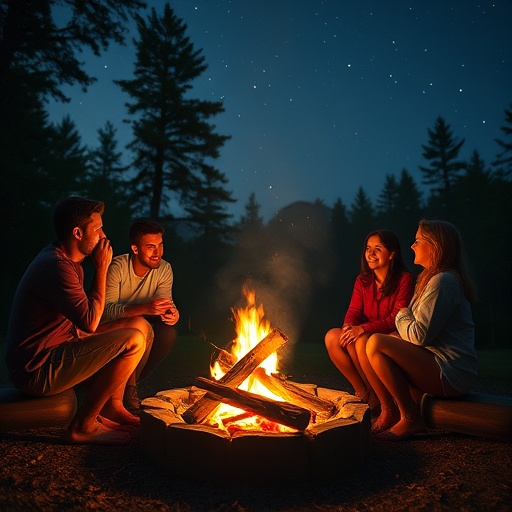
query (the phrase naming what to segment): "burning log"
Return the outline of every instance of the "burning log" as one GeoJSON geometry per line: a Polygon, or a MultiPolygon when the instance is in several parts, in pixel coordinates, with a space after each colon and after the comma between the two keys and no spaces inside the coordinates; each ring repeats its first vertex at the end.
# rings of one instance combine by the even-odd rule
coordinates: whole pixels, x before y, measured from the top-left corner
{"type": "MultiPolygon", "coordinates": [[[[233,366],[218,382],[232,388],[236,388],[268,357],[288,341],[288,338],[278,329],[274,329],[233,366]]],[[[202,422],[209,416],[218,404],[220,400],[213,400],[209,397],[205,395],[185,411],[182,416],[185,422],[189,424],[202,422]]]]}
{"type": "Polygon", "coordinates": [[[289,403],[272,400],[250,392],[232,388],[198,376],[196,385],[213,393],[215,398],[234,407],[242,409],[264,417],[272,421],[300,430],[304,430],[309,424],[311,417],[310,411],[289,403]]]}
{"type": "Polygon", "coordinates": [[[335,409],[334,403],[328,400],[322,399],[315,395],[287,381],[273,375],[269,377],[263,368],[257,368],[252,375],[256,377],[266,388],[276,395],[282,398],[287,402],[307,409],[328,419],[333,413],[335,409]]]}
{"type": "MultiPolygon", "coordinates": [[[[253,371],[252,376],[256,377],[268,390],[288,402],[311,411],[324,417],[329,418],[333,413],[335,409],[334,402],[320,398],[308,391],[275,375],[269,376],[264,369],[260,367],[253,371]]],[[[216,349],[212,355],[212,361],[217,362],[223,372],[228,372],[237,360],[235,356],[225,350],[216,347],[216,349]]]]}

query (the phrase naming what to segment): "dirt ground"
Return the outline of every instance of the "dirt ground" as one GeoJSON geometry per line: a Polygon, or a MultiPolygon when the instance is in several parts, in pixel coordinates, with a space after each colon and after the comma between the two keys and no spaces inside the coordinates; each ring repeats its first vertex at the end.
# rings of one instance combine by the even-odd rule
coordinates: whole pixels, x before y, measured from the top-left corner
{"type": "MultiPolygon", "coordinates": [[[[429,430],[427,435],[399,443],[374,441],[367,462],[362,469],[342,478],[335,474],[327,481],[270,486],[233,485],[229,482],[219,485],[175,479],[166,476],[140,451],[136,433],[132,444],[126,447],[68,446],[61,443],[62,427],[5,433],[0,442],[0,511],[111,511],[234,512],[271,511],[294,512],[317,511],[512,511],[512,443],[446,431],[429,430]]],[[[480,383],[477,391],[512,396],[512,383],[486,380],[480,383]]],[[[149,382],[142,391],[142,396],[150,396],[159,390],[185,386],[191,383],[188,376],[182,376],[182,381],[165,387],[149,382]]],[[[308,380],[321,386],[342,389],[339,383],[320,376],[308,376],[308,380]]],[[[269,464],[281,464],[286,469],[286,461],[269,461],[269,464]]],[[[350,464],[350,460],[340,460],[340,466],[350,464]]]]}

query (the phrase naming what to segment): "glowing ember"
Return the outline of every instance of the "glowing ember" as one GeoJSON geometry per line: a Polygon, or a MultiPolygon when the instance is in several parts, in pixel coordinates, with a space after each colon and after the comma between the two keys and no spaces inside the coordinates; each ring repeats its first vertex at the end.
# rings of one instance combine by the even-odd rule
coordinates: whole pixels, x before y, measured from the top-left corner
{"type": "MultiPolygon", "coordinates": [[[[246,308],[232,309],[237,337],[232,343],[231,354],[238,361],[252,349],[271,332],[270,322],[266,320],[262,304],[256,305],[255,291],[244,286],[242,290],[247,302],[246,308]]],[[[272,432],[294,432],[294,429],[270,421],[261,417],[223,403],[221,403],[212,414],[208,422],[226,430],[231,433],[240,430],[254,430],[272,432]]],[[[251,375],[237,388],[278,401],[285,401],[270,391],[254,377],[251,375]]],[[[277,353],[273,352],[260,366],[269,375],[277,372],[278,360],[277,353]]],[[[219,380],[225,373],[216,360],[210,370],[213,378],[219,380]]]]}

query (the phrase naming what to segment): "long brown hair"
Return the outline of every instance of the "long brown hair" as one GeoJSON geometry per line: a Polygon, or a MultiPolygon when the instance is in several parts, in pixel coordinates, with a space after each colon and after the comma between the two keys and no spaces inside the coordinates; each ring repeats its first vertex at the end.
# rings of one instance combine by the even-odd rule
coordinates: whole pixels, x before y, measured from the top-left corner
{"type": "Polygon", "coordinates": [[[397,290],[402,273],[409,272],[402,258],[400,243],[398,237],[394,232],[386,230],[377,230],[368,234],[365,239],[361,256],[361,270],[360,275],[362,276],[364,284],[370,284],[374,278],[374,274],[369,266],[365,256],[366,248],[369,239],[373,236],[378,236],[382,244],[386,249],[395,254],[389,262],[388,272],[382,286],[382,295],[387,296],[391,295],[397,290]]]}
{"type": "Polygon", "coordinates": [[[476,299],[476,295],[474,286],[468,274],[466,266],[462,238],[457,228],[449,222],[438,220],[426,220],[424,219],[419,222],[418,228],[423,238],[430,248],[430,261],[418,277],[413,298],[413,300],[417,299],[421,294],[429,281],[433,276],[441,272],[449,271],[455,274],[458,278],[465,296],[469,302],[474,303],[476,299]]]}

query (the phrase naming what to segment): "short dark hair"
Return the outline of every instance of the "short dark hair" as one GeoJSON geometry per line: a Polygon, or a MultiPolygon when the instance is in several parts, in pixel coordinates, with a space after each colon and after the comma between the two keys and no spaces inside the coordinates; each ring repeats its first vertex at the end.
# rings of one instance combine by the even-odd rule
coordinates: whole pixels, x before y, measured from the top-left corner
{"type": "Polygon", "coordinates": [[[134,221],[131,226],[129,230],[129,237],[131,245],[139,245],[142,237],[148,234],[163,234],[165,230],[163,226],[157,222],[153,220],[145,218],[141,218],[134,221]]]}
{"type": "Polygon", "coordinates": [[[53,223],[56,236],[58,241],[62,241],[67,239],[71,235],[74,228],[78,227],[84,230],[90,221],[93,213],[103,214],[105,206],[104,202],[99,200],[93,200],[78,196],[69,196],[58,201],[54,208],[53,215],[53,223]]]}

